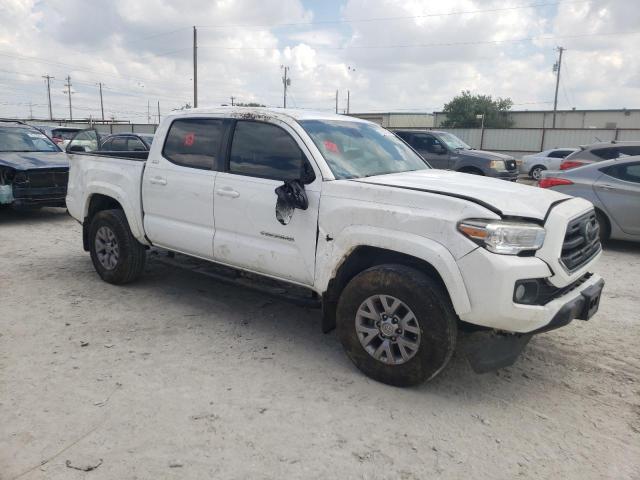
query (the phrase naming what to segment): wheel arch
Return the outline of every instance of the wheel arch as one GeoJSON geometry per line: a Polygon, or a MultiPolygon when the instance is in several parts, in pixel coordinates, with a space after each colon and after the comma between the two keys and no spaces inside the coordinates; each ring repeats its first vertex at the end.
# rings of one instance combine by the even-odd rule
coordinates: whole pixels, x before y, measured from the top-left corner
{"type": "Polygon", "coordinates": [[[84,207],[83,224],[83,247],[85,251],[89,251],[89,244],[88,233],[90,224],[93,218],[98,212],[106,210],[115,209],[122,210],[124,213],[130,228],[134,236],[139,241],[144,244],[148,244],[141,225],[136,222],[136,217],[133,210],[121,196],[112,192],[103,192],[99,190],[88,195],[84,207]]]}
{"type": "Polygon", "coordinates": [[[342,258],[330,279],[322,296],[322,306],[323,310],[322,323],[322,330],[326,333],[334,329],[336,325],[336,308],[341,292],[351,279],[361,272],[376,265],[391,264],[398,264],[411,267],[426,274],[437,282],[449,297],[456,313],[460,314],[470,310],[470,305],[466,290],[461,275],[453,258],[447,251],[449,258],[446,260],[442,252],[434,252],[434,257],[430,260],[396,250],[378,246],[368,245],[358,245],[353,248],[342,258]],[[435,258],[444,261],[450,260],[449,269],[442,268],[442,264],[437,268],[435,258]]]}
{"type": "Polygon", "coordinates": [[[481,168],[473,166],[463,166],[456,171],[463,173],[477,174],[481,175],[486,176],[486,174],[481,168]]]}

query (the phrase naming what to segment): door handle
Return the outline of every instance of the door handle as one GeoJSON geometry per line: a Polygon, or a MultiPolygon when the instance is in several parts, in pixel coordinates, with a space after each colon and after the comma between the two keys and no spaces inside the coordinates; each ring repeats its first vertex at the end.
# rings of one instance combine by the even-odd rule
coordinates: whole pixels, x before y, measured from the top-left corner
{"type": "Polygon", "coordinates": [[[167,180],[165,178],[159,177],[153,177],[150,179],[150,183],[160,185],[165,185],[167,184],[167,180]]]}
{"type": "Polygon", "coordinates": [[[229,187],[224,187],[226,188],[221,188],[216,190],[216,194],[220,196],[224,196],[232,198],[238,198],[240,195],[240,193],[229,187]]]}
{"type": "Polygon", "coordinates": [[[597,186],[604,190],[611,190],[615,188],[611,185],[605,184],[601,184],[597,186]]]}

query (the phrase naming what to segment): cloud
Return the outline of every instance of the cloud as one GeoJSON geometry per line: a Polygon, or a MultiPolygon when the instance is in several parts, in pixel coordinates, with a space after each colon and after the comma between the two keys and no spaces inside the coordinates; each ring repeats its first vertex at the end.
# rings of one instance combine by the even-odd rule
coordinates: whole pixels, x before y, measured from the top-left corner
{"type": "Polygon", "coordinates": [[[230,1],[190,0],[91,1],[83,0],[5,0],[0,8],[0,116],[27,116],[30,106],[36,116],[47,116],[46,92],[41,75],[54,74],[52,93],[55,116],[67,115],[67,100],[62,91],[65,76],[72,76],[75,117],[99,116],[97,82],[103,82],[106,115],[146,122],[147,103],[160,102],[164,112],[192,101],[192,25],[198,25],[200,105],[228,103],[232,94],[239,101],[255,101],[278,107],[282,101],[281,65],[290,66],[290,106],[333,110],[336,90],[340,89],[340,106],[344,108],[347,89],[351,94],[351,111],[435,110],[463,89],[513,99],[517,108],[548,108],[556,81],[551,68],[556,59],[555,47],[560,44],[567,48],[564,56],[560,107],[590,108],[631,107],[640,90],[640,59],[636,53],[639,35],[624,34],[638,28],[640,3],[617,0],[581,1],[573,0],[538,8],[516,8],[499,0],[363,0],[329,1],[321,7],[299,0],[230,1]],[[320,15],[348,22],[308,24],[320,15]]]}

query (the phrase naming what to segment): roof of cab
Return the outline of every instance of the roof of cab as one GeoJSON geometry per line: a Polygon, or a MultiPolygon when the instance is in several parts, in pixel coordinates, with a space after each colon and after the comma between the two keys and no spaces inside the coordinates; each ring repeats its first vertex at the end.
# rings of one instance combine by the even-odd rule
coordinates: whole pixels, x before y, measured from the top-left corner
{"type": "Polygon", "coordinates": [[[326,120],[349,121],[364,123],[372,123],[368,121],[358,118],[345,115],[308,110],[260,107],[231,107],[213,106],[211,107],[200,107],[172,113],[171,117],[187,116],[195,114],[227,115],[235,118],[258,119],[272,118],[281,119],[286,118],[296,120],[326,120]]]}

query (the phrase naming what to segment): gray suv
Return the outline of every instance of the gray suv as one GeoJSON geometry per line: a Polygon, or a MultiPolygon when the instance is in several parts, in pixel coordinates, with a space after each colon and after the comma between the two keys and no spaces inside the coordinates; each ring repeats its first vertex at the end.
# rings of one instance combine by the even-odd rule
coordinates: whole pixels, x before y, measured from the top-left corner
{"type": "Polygon", "coordinates": [[[491,152],[473,149],[453,134],[441,131],[407,130],[394,130],[394,133],[406,142],[424,158],[433,168],[454,170],[461,172],[488,176],[516,182],[518,175],[516,161],[512,156],[491,152]]]}

